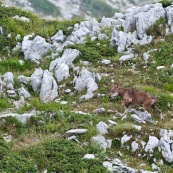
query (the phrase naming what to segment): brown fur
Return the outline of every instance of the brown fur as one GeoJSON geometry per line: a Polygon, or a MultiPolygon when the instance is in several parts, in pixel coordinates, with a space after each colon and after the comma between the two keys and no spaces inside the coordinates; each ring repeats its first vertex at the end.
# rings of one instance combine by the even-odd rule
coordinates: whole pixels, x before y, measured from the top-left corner
{"type": "Polygon", "coordinates": [[[111,89],[110,97],[112,98],[119,95],[123,100],[124,105],[126,109],[130,107],[130,105],[134,105],[143,106],[145,110],[147,110],[151,115],[151,111],[150,110],[152,109],[159,113],[160,113],[160,117],[161,121],[163,119],[162,114],[162,113],[158,108],[156,104],[156,98],[152,95],[148,93],[138,90],[137,90],[130,88],[121,88],[117,85],[113,85],[111,89]]]}

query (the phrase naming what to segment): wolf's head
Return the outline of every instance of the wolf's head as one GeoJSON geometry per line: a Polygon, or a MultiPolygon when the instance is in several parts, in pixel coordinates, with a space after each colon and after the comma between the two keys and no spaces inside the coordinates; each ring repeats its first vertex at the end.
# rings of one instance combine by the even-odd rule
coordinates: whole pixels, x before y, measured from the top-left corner
{"type": "Polygon", "coordinates": [[[115,85],[112,85],[109,97],[112,99],[119,95],[120,94],[119,89],[119,85],[117,84],[113,84],[115,85]]]}

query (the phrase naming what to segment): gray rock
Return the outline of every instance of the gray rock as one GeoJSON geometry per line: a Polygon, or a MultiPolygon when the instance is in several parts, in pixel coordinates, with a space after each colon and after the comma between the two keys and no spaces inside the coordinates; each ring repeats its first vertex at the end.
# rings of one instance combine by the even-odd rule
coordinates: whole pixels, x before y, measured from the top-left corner
{"type": "Polygon", "coordinates": [[[165,10],[166,10],[166,15],[168,20],[168,24],[170,28],[172,33],[173,33],[173,5],[170,5],[172,6],[168,6],[165,10]]]}
{"type": "Polygon", "coordinates": [[[130,117],[138,122],[145,123],[147,122],[154,123],[154,122],[151,117],[151,113],[150,115],[147,111],[143,110],[145,111],[142,111],[134,109],[130,109],[130,111],[128,111],[134,113],[133,116],[130,117]]]}
{"type": "Polygon", "coordinates": [[[149,55],[146,51],[145,53],[144,51],[143,56],[144,61],[147,61],[149,59],[149,55]]]}
{"type": "Polygon", "coordinates": [[[74,80],[75,85],[75,89],[78,91],[83,91],[81,90],[87,89],[87,93],[79,98],[82,99],[89,99],[93,97],[93,92],[98,89],[98,86],[96,82],[95,81],[96,78],[94,73],[89,72],[84,66],[79,74],[79,77],[76,77],[74,80]]]}
{"type": "Polygon", "coordinates": [[[129,136],[125,134],[121,139],[121,144],[122,146],[132,138],[132,135],[129,136]]]}
{"type": "Polygon", "coordinates": [[[132,151],[135,152],[138,148],[139,150],[139,144],[135,141],[134,140],[131,144],[132,151]]]}
{"type": "Polygon", "coordinates": [[[130,53],[132,54],[126,55],[124,55],[120,57],[119,61],[124,61],[131,60],[135,57],[134,54],[130,53]]]}
{"type": "Polygon", "coordinates": [[[96,125],[96,128],[100,134],[104,134],[108,133],[107,129],[110,127],[104,122],[102,121],[100,122],[96,125]]]}
{"type": "Polygon", "coordinates": [[[84,43],[88,35],[89,36],[96,36],[99,32],[100,34],[100,25],[96,19],[93,19],[89,21],[84,21],[79,24],[77,24],[75,25],[74,30],[70,36],[68,36],[64,44],[62,45],[65,46],[71,44],[79,44],[84,43]]]}
{"type": "Polygon", "coordinates": [[[147,36],[145,33],[142,39],[140,40],[138,39],[137,32],[135,31],[131,33],[132,32],[126,33],[122,31],[119,31],[114,27],[110,41],[110,44],[113,46],[117,46],[118,48],[117,52],[121,53],[125,51],[125,49],[134,44],[135,45],[140,44],[138,45],[142,45],[149,44],[152,40],[152,36],[147,36]]]}
{"type": "Polygon", "coordinates": [[[31,83],[31,77],[27,77],[23,75],[19,75],[21,76],[17,76],[19,77],[17,78],[20,82],[25,84],[28,85],[31,83]]]}
{"type": "Polygon", "coordinates": [[[162,155],[164,158],[168,163],[172,163],[173,161],[173,140],[171,139],[173,136],[173,130],[160,129],[160,135],[161,137],[159,143],[159,150],[161,151],[162,155]]]}
{"type": "Polygon", "coordinates": [[[22,87],[17,90],[19,95],[19,96],[23,96],[24,98],[29,99],[31,95],[30,94],[24,87],[22,87]]]}
{"type": "Polygon", "coordinates": [[[111,18],[109,18],[103,17],[101,21],[100,26],[102,28],[109,28],[114,26],[117,22],[115,19],[111,18]]]}
{"type": "Polygon", "coordinates": [[[107,65],[111,63],[111,61],[109,60],[102,60],[102,62],[101,60],[102,64],[107,65]]]}
{"type": "Polygon", "coordinates": [[[9,83],[14,84],[14,76],[12,72],[8,72],[4,74],[3,77],[3,82],[7,84],[9,83]]]}
{"type": "Polygon", "coordinates": [[[40,68],[37,69],[36,68],[34,72],[31,76],[31,85],[34,91],[35,92],[39,90],[40,89],[43,77],[43,70],[40,68]]]}
{"type": "Polygon", "coordinates": [[[14,90],[14,87],[12,83],[9,83],[6,85],[7,89],[8,90],[14,90]]]}
{"type": "Polygon", "coordinates": [[[131,117],[135,122],[142,123],[146,124],[146,122],[137,115],[136,114],[132,114],[131,117]]]}
{"type": "Polygon", "coordinates": [[[93,110],[94,115],[95,114],[100,114],[105,112],[105,108],[99,108],[95,110],[93,110]]]}
{"type": "Polygon", "coordinates": [[[140,38],[138,39],[142,39],[147,29],[151,26],[159,19],[162,17],[165,17],[165,11],[163,7],[162,8],[162,4],[157,3],[155,4],[147,5],[143,7],[133,7],[127,10],[125,14],[125,24],[124,29],[126,33],[130,32],[131,31],[137,30],[137,36],[140,38]]]}
{"type": "Polygon", "coordinates": [[[66,134],[71,135],[78,135],[86,133],[88,130],[86,129],[70,129],[72,130],[68,130],[66,133],[66,134]]]}
{"type": "Polygon", "coordinates": [[[39,64],[41,59],[43,58],[41,57],[45,55],[52,49],[52,45],[48,43],[47,43],[45,39],[39,36],[36,36],[33,40],[29,40],[29,38],[32,36],[27,36],[26,38],[25,36],[22,42],[22,52],[24,53],[25,59],[26,60],[30,60],[35,63],[39,64]]]}
{"type": "Polygon", "coordinates": [[[115,13],[113,18],[116,19],[125,19],[125,14],[119,13],[115,13]]]}
{"type": "Polygon", "coordinates": [[[53,61],[50,63],[49,70],[51,71],[58,68],[60,65],[64,63],[65,64],[69,66],[71,66],[73,62],[76,58],[76,57],[80,55],[80,52],[76,49],[66,49],[63,54],[62,57],[58,58],[57,58],[53,61]]]}
{"type": "Polygon", "coordinates": [[[158,20],[162,17],[165,17],[165,11],[163,7],[162,8],[162,4],[158,3],[159,4],[150,5],[151,8],[147,11],[143,12],[141,12],[135,15],[136,25],[137,34],[140,39],[141,39],[145,36],[144,35],[149,27],[150,27],[158,20]]]}
{"type": "Polygon", "coordinates": [[[59,30],[55,35],[51,37],[51,40],[54,42],[60,42],[61,43],[65,41],[66,36],[64,35],[62,30],[59,30]]]}
{"type": "Polygon", "coordinates": [[[85,159],[95,159],[96,158],[94,154],[87,154],[82,158],[85,159]]]}
{"type": "Polygon", "coordinates": [[[13,18],[14,19],[26,22],[30,22],[30,19],[26,17],[22,16],[21,17],[17,15],[11,18],[13,18]]]}
{"type": "Polygon", "coordinates": [[[25,102],[24,97],[22,95],[18,101],[14,101],[13,103],[16,109],[19,109],[24,106],[25,102]]]}
{"type": "Polygon", "coordinates": [[[157,137],[153,136],[149,136],[149,140],[146,145],[145,148],[145,152],[153,152],[153,149],[157,147],[158,147],[159,141],[157,137]]]}
{"type": "Polygon", "coordinates": [[[98,40],[103,40],[108,38],[106,34],[104,33],[100,33],[98,36],[98,40]]]}
{"type": "Polygon", "coordinates": [[[60,64],[57,68],[56,66],[55,73],[55,77],[58,82],[60,82],[65,79],[66,79],[70,76],[69,71],[69,66],[64,63],[60,64]]]}
{"type": "Polygon", "coordinates": [[[107,168],[107,170],[111,172],[112,173],[136,173],[140,171],[138,170],[136,170],[132,168],[127,166],[127,165],[122,163],[117,157],[116,160],[115,158],[112,162],[108,161],[110,162],[107,161],[103,162],[103,166],[107,168]]]}
{"type": "Polygon", "coordinates": [[[58,95],[58,90],[57,92],[58,87],[56,82],[52,75],[48,70],[44,70],[43,75],[43,77],[41,85],[40,93],[39,97],[40,99],[43,103],[47,103],[53,101],[58,95]]]}
{"type": "Polygon", "coordinates": [[[7,96],[11,98],[16,98],[17,97],[17,93],[13,90],[7,90],[7,96]]]}
{"type": "Polygon", "coordinates": [[[3,34],[3,29],[4,28],[0,27],[0,34],[3,34]]]}
{"type": "Polygon", "coordinates": [[[22,114],[12,113],[0,114],[0,119],[3,118],[5,118],[11,116],[16,118],[21,122],[25,124],[30,117],[35,116],[36,116],[36,113],[34,112],[30,112],[32,113],[26,113],[22,114]]]}
{"type": "Polygon", "coordinates": [[[92,136],[91,141],[98,143],[103,150],[106,151],[107,148],[110,147],[108,139],[107,141],[104,136],[100,135],[94,137],[93,138],[92,136]]]}

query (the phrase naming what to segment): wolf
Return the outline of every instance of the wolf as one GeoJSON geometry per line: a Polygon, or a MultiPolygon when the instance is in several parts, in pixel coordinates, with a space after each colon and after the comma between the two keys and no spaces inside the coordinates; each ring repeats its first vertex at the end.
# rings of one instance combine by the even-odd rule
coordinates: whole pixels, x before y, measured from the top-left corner
{"type": "Polygon", "coordinates": [[[111,99],[117,96],[119,96],[123,99],[123,103],[125,107],[125,111],[124,114],[127,113],[131,105],[143,106],[146,111],[151,114],[151,108],[160,114],[160,120],[164,120],[163,119],[162,111],[158,109],[156,102],[156,98],[153,95],[143,91],[137,90],[130,88],[119,87],[119,85],[117,84],[113,84],[115,85],[112,85],[110,93],[110,96],[109,96],[111,99]]]}

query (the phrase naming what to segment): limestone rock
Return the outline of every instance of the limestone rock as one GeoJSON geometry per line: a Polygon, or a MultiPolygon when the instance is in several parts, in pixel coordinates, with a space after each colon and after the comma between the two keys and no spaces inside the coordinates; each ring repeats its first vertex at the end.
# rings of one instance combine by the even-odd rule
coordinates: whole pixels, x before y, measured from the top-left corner
{"type": "Polygon", "coordinates": [[[149,140],[145,147],[145,151],[147,152],[150,151],[148,152],[153,152],[153,149],[157,147],[158,147],[158,145],[159,141],[157,137],[153,136],[149,136],[149,140]]]}
{"type": "Polygon", "coordinates": [[[29,38],[27,37],[25,38],[24,36],[24,39],[22,43],[22,52],[24,53],[25,59],[26,60],[30,60],[35,63],[39,64],[41,59],[43,58],[41,57],[45,55],[52,49],[52,45],[46,42],[46,40],[40,36],[36,36],[33,40],[29,40],[29,38]],[[28,46],[25,46],[26,45],[28,46]]]}
{"type": "Polygon", "coordinates": [[[52,75],[48,70],[44,70],[43,75],[43,77],[41,85],[40,93],[39,97],[40,99],[43,103],[47,103],[53,101],[58,95],[58,90],[57,92],[58,87],[56,82],[52,75]]]}
{"type": "Polygon", "coordinates": [[[173,140],[170,139],[173,137],[173,130],[161,129],[160,130],[160,134],[161,138],[159,142],[159,149],[161,152],[164,158],[168,163],[172,163],[173,161],[173,140]]]}
{"type": "Polygon", "coordinates": [[[29,99],[31,95],[30,94],[24,87],[22,87],[18,89],[18,92],[19,96],[23,96],[24,98],[29,99]]]}
{"type": "Polygon", "coordinates": [[[93,97],[93,92],[98,89],[98,86],[96,82],[95,83],[96,76],[95,74],[90,72],[89,72],[84,66],[79,74],[79,77],[76,77],[74,80],[75,85],[75,89],[78,91],[83,91],[81,90],[87,89],[87,93],[79,98],[82,99],[89,99],[93,97]]]}
{"type": "Polygon", "coordinates": [[[62,30],[59,30],[55,35],[51,37],[51,40],[54,42],[60,42],[61,43],[65,41],[66,35],[65,37],[62,30]]]}
{"type": "Polygon", "coordinates": [[[108,147],[110,148],[112,146],[108,143],[110,143],[110,141],[105,139],[105,137],[101,135],[97,135],[99,136],[92,137],[91,140],[99,144],[101,148],[102,148],[105,152],[108,147]]]}
{"type": "Polygon", "coordinates": [[[8,72],[4,74],[3,77],[3,82],[7,84],[9,83],[14,84],[14,76],[12,72],[8,72]]]}
{"type": "Polygon", "coordinates": [[[37,69],[36,68],[34,72],[31,76],[31,85],[34,91],[35,92],[39,90],[40,89],[43,77],[43,70],[40,68],[37,69]]]}
{"type": "Polygon", "coordinates": [[[109,126],[104,122],[102,121],[100,122],[96,125],[96,129],[98,130],[100,134],[105,134],[109,132],[107,130],[109,126]]]}

